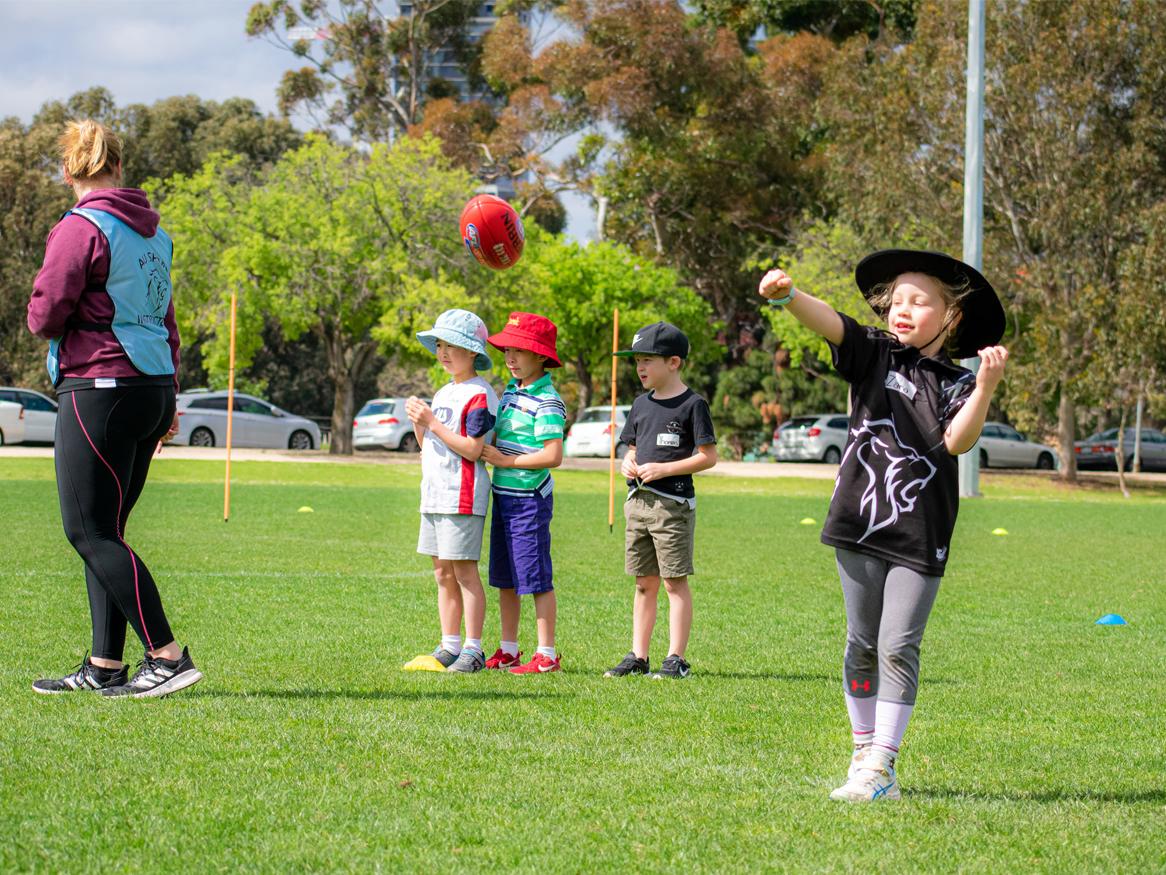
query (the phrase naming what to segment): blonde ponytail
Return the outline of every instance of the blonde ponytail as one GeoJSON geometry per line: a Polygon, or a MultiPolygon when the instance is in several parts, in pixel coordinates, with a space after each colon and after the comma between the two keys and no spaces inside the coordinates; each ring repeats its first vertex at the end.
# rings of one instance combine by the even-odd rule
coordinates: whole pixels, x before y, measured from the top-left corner
{"type": "Polygon", "coordinates": [[[122,158],[122,144],[119,137],[108,127],[90,119],[79,121],[70,121],[59,141],[60,152],[64,168],[69,177],[74,180],[86,180],[117,172],[122,158]]]}

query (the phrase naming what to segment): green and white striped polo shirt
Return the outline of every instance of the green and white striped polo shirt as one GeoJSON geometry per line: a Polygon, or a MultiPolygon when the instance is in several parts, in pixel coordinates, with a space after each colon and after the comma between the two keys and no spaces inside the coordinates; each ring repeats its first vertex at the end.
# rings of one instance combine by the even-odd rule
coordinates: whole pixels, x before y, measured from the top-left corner
{"type": "MultiPolygon", "coordinates": [[[[502,453],[508,455],[520,455],[540,451],[547,441],[564,438],[565,406],[552,384],[550,375],[546,374],[530,385],[523,387],[515,379],[509,382],[499,402],[495,431],[495,444],[502,453]]],[[[539,493],[545,496],[551,493],[553,482],[548,469],[495,468],[493,474],[493,488],[496,493],[519,495],[539,493]]]]}

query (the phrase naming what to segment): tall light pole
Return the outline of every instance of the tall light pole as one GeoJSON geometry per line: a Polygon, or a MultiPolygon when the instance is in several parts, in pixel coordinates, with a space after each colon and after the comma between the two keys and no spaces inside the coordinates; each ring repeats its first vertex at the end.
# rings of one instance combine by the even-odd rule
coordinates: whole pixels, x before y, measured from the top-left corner
{"type": "MultiPolygon", "coordinates": [[[[963,260],[978,270],[982,269],[983,252],[982,237],[983,202],[983,117],[985,0],[969,0],[967,67],[966,75],[967,85],[963,237],[963,260]]],[[[959,497],[979,497],[979,442],[974,448],[959,457],[959,497]]],[[[962,359],[960,364],[974,372],[978,370],[980,358],[962,359]]]]}

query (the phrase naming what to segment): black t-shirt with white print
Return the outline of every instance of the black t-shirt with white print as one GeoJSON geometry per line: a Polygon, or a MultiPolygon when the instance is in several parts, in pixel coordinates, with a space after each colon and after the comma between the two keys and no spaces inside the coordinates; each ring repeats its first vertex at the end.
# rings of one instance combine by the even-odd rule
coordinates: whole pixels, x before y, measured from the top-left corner
{"type": "MultiPolygon", "coordinates": [[[[621,433],[621,442],[635,447],[635,458],[637,465],[653,462],[662,463],[683,460],[692,456],[697,447],[716,443],[710,410],[705,399],[688,388],[680,395],[665,399],[657,399],[652,391],[636,397],[621,433]]],[[[695,499],[692,475],[681,475],[655,480],[643,487],[653,492],[683,500],[695,499]]],[[[638,485],[634,479],[628,479],[629,489],[638,485]]]]}
{"type": "Polygon", "coordinates": [[[842,343],[831,346],[835,370],[851,384],[852,408],[847,446],[840,465],[830,510],[820,539],[826,544],[872,555],[930,576],[943,576],[958,510],[958,461],[945,447],[944,433],[975,387],[975,374],[953,363],[944,353],[928,357],[879,329],[861,326],[851,318],[840,313],[844,327],[842,343]]]}

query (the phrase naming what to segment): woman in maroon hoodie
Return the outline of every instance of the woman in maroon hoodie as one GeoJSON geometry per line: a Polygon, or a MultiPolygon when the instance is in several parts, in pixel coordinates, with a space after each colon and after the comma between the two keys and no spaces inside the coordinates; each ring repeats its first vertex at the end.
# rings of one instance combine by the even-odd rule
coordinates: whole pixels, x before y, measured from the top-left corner
{"type": "Polygon", "coordinates": [[[48,235],[45,258],[28,307],[28,329],[51,342],[47,366],[60,400],[55,437],[55,460],[60,507],[66,536],[84,561],[93,628],[92,654],[69,676],[34,681],[33,690],[47,694],[84,690],[112,696],[162,696],[194,684],[202,677],[189,656],[174,640],[154,580],[145,564],[123,539],[127,519],[144,486],[152,455],[160,439],[177,431],[175,404],[179,342],[170,288],[171,243],[143,191],[121,187],[121,145],[115,134],[95,121],[70,122],[60,142],[65,181],[72,186],[78,200],[48,235]],[[146,656],[131,679],[122,660],[128,621],[143,643],[146,656]]]}

